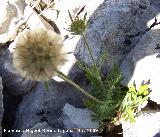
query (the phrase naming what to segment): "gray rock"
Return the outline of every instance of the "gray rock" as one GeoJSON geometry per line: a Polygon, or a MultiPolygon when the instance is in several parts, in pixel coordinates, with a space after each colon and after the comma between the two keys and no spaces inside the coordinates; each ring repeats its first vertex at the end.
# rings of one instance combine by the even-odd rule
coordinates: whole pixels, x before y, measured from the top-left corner
{"type": "Polygon", "coordinates": [[[4,44],[6,45],[1,45],[0,52],[0,76],[2,76],[4,89],[6,90],[4,91],[10,93],[8,94],[17,95],[21,95],[26,94],[26,93],[31,91],[31,89],[35,86],[36,82],[28,80],[27,80],[24,78],[20,76],[20,73],[19,75],[13,65],[12,60],[12,55],[9,50],[4,47],[10,45],[8,44],[4,44]]]}
{"type": "MultiPolygon", "coordinates": [[[[15,114],[17,110],[19,103],[22,101],[22,97],[20,96],[13,96],[9,94],[6,93],[4,89],[3,94],[3,104],[4,110],[2,123],[3,129],[8,130],[12,129],[12,126],[14,122],[15,118],[15,114]]],[[[9,136],[10,133],[6,132],[3,132],[3,136],[9,136]]]]}
{"type": "Polygon", "coordinates": [[[91,114],[92,114],[94,113],[87,109],[77,108],[76,108],[73,106],[67,103],[64,107],[62,111],[63,111],[61,117],[59,118],[59,122],[60,120],[62,124],[63,122],[63,127],[66,129],[70,129],[75,128],[79,129],[79,131],[80,132],[76,132],[72,133],[72,136],[74,136],[78,137],[82,135],[82,136],[86,136],[90,135],[91,136],[92,134],[96,135],[98,134],[96,130],[98,129],[99,125],[98,123],[92,121],[91,118],[91,114]],[[92,130],[92,132],[87,133],[83,133],[80,129],[82,130],[89,129],[94,129],[94,131],[92,130]]]}
{"type": "MultiPolygon", "coordinates": [[[[0,120],[2,124],[3,110],[4,112],[3,107],[3,93],[1,92],[3,92],[2,79],[0,76],[0,120]]],[[[0,125],[0,136],[2,136],[2,127],[0,125]]]]}
{"type": "Polygon", "coordinates": [[[157,55],[159,54],[159,49],[156,49],[156,48],[160,42],[160,37],[159,30],[150,30],[149,32],[144,35],[136,46],[125,59],[121,65],[121,70],[125,78],[123,82],[124,85],[126,85],[130,86],[135,81],[137,88],[138,89],[141,84],[143,80],[146,81],[150,80],[150,84],[149,86],[152,91],[150,95],[150,98],[151,100],[160,104],[160,87],[159,83],[160,75],[160,59],[157,55]]]}
{"type": "Polygon", "coordinates": [[[62,115],[66,115],[66,119],[68,119],[72,124],[73,125],[68,125],[67,126],[68,122],[64,122],[64,123],[67,129],[68,128],[76,127],[87,128],[98,128],[99,124],[98,126],[98,123],[94,122],[91,121],[91,114],[93,114],[90,110],[86,109],[79,108],[75,108],[75,107],[67,103],[68,104],[64,104],[66,105],[64,106],[62,115]]]}
{"type": "MultiPolygon", "coordinates": [[[[146,31],[147,28],[146,23],[152,18],[157,15],[157,14],[159,10],[158,8],[154,6],[150,0],[119,0],[115,1],[111,0],[104,0],[104,1],[97,9],[90,18],[87,30],[85,35],[93,53],[95,59],[98,63],[101,53],[106,49],[108,51],[108,55],[106,64],[106,68],[107,66],[109,67],[116,63],[116,64],[121,62],[127,53],[134,47],[141,37],[146,31]]],[[[83,39],[82,41],[81,39],[77,45],[77,48],[75,54],[78,59],[82,60],[88,64],[89,65],[93,64],[92,63],[90,56],[87,49],[84,45],[83,39]]]]}
{"type": "MultiPolygon", "coordinates": [[[[68,102],[78,107],[83,107],[81,95],[83,97],[82,95],[75,91],[75,89],[63,83],[59,83],[54,81],[51,81],[49,84],[49,91],[45,91],[47,90],[45,89],[43,83],[38,83],[35,89],[31,90],[33,91],[29,93],[24,96],[22,101],[19,105],[16,115],[15,120],[13,127],[13,129],[23,129],[30,128],[39,123],[46,121],[54,128],[62,128],[63,130],[63,127],[61,127],[59,122],[58,121],[59,116],[60,118],[62,108],[63,108],[66,103],[68,102]]],[[[13,134],[12,137],[18,137],[21,135],[13,134]]]]}
{"type": "Polygon", "coordinates": [[[29,128],[29,132],[24,132],[21,137],[71,137],[67,134],[69,133],[60,133],[61,130],[61,132],[64,130],[59,129],[59,132],[58,129],[54,129],[51,127],[45,122],[41,123],[40,123],[36,125],[30,129],[29,128]]]}
{"type": "Polygon", "coordinates": [[[123,132],[123,136],[126,137],[159,137],[160,135],[160,112],[148,111],[150,112],[144,112],[137,116],[136,118],[136,122],[132,124],[128,123],[122,123],[123,132]]]}

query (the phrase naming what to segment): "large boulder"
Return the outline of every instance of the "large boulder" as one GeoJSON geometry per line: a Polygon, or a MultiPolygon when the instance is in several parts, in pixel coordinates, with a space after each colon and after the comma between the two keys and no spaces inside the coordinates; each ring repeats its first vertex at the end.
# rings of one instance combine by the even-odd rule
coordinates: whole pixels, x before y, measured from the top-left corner
{"type": "MultiPolygon", "coordinates": [[[[153,1],[147,0],[132,0],[134,1],[128,0],[122,0],[118,1],[108,0],[104,0],[104,1],[95,11],[90,18],[88,26],[86,30],[86,37],[89,44],[93,53],[94,58],[98,63],[101,53],[105,50],[109,51],[108,52],[107,60],[106,63],[106,67],[111,67],[114,63],[118,64],[122,61],[125,56],[136,44],[149,27],[146,24],[149,20],[158,14],[159,10],[153,3],[153,1]]],[[[87,49],[84,45],[84,43],[82,39],[81,39],[77,45],[77,50],[76,48],[75,55],[76,55],[78,59],[82,60],[88,64],[88,65],[92,65],[92,61],[87,49]]]]}
{"type": "Polygon", "coordinates": [[[136,122],[132,124],[128,123],[122,123],[123,132],[123,136],[126,137],[144,137],[142,136],[149,137],[160,137],[160,112],[152,111],[148,111],[150,112],[144,112],[140,114],[136,117],[136,122]]]}
{"type": "MultiPolygon", "coordinates": [[[[90,16],[89,23],[85,35],[93,54],[95,61],[96,59],[97,64],[100,56],[104,50],[107,50],[108,54],[104,67],[107,74],[110,67],[114,64],[121,64],[121,70],[125,76],[124,85],[128,85],[128,84],[131,79],[131,82],[136,81],[137,88],[141,84],[144,79],[146,81],[150,79],[151,81],[150,87],[152,91],[150,98],[155,102],[160,103],[160,89],[158,85],[159,73],[159,59],[155,57],[158,52],[159,51],[155,50],[156,44],[159,40],[159,36],[158,32],[155,32],[155,28],[152,32],[150,32],[153,28],[153,24],[155,20],[156,15],[159,23],[160,19],[159,15],[159,7],[157,7],[156,2],[152,0],[146,0],[144,1],[140,0],[136,0],[132,1],[128,0],[115,1],[109,0],[105,0],[97,9],[91,17],[90,16]],[[136,70],[133,77],[132,76],[134,69],[136,70]]],[[[83,38],[77,43],[75,54],[77,58],[83,61],[89,65],[93,63],[90,56],[88,51],[84,43],[83,38]]]]}
{"type": "Polygon", "coordinates": [[[125,78],[124,79],[122,83],[129,86],[133,84],[133,82],[135,82],[137,89],[138,89],[142,82],[150,80],[150,82],[149,86],[152,91],[150,95],[150,98],[151,100],[160,104],[160,86],[159,82],[160,76],[160,65],[159,50],[157,46],[159,45],[160,41],[160,37],[159,30],[153,30],[155,29],[151,30],[144,35],[136,46],[126,57],[122,63],[120,68],[125,78]]]}
{"type": "MultiPolygon", "coordinates": [[[[29,93],[24,96],[22,101],[19,105],[18,109],[16,113],[15,121],[13,125],[13,129],[23,129],[30,128],[39,123],[47,121],[47,123],[54,128],[63,128],[64,127],[60,127],[58,120],[61,114],[61,111],[64,106],[67,102],[77,107],[82,107],[83,105],[81,95],[73,88],[63,83],[59,83],[52,80],[49,84],[49,88],[47,92],[43,84],[44,83],[38,83],[35,89],[34,89],[29,93]]],[[[15,133],[11,136],[14,137],[18,137],[22,134],[15,133]]]]}

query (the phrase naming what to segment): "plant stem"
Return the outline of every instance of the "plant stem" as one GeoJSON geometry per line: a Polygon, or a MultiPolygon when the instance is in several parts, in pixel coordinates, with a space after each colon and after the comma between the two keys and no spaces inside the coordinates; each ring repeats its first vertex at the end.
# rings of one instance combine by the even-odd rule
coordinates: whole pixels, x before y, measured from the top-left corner
{"type": "Polygon", "coordinates": [[[94,65],[96,66],[95,60],[92,54],[91,48],[90,47],[88,43],[84,34],[81,34],[84,40],[86,46],[88,50],[94,65]]]}
{"type": "Polygon", "coordinates": [[[57,70],[56,73],[57,71],[57,76],[61,78],[66,82],[74,87],[78,90],[82,92],[84,94],[89,98],[97,102],[98,103],[103,103],[97,99],[83,89],[72,81],[66,76],[61,72],[57,70]]]}

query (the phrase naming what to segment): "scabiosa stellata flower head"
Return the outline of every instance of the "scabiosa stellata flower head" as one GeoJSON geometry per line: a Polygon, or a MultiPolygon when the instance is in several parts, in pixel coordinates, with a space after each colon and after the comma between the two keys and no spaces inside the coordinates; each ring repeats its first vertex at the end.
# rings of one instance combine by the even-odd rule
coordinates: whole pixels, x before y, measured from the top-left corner
{"type": "Polygon", "coordinates": [[[23,33],[19,34],[15,42],[16,46],[14,51],[13,54],[13,63],[18,72],[24,77],[28,79],[39,81],[46,81],[52,78],[52,77],[56,75],[56,70],[59,70],[62,66],[67,60],[67,54],[65,51],[63,44],[63,40],[60,35],[52,31],[41,28],[37,28],[39,29],[31,30],[27,30],[23,33]]]}

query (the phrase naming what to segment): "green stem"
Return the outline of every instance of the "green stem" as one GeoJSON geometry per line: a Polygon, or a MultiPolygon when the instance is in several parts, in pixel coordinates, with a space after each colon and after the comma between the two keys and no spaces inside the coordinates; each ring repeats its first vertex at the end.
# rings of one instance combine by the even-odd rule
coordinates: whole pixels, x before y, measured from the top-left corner
{"type": "Polygon", "coordinates": [[[89,98],[97,102],[98,103],[103,103],[97,99],[83,89],[72,81],[66,76],[61,72],[57,70],[56,73],[57,71],[57,76],[61,78],[66,82],[74,87],[78,90],[82,92],[84,94],[89,98]]]}
{"type": "Polygon", "coordinates": [[[86,46],[88,50],[94,65],[96,66],[95,60],[92,54],[91,48],[90,47],[88,43],[84,34],[82,34],[82,36],[84,40],[86,46]]]}

